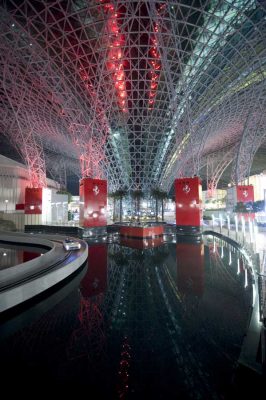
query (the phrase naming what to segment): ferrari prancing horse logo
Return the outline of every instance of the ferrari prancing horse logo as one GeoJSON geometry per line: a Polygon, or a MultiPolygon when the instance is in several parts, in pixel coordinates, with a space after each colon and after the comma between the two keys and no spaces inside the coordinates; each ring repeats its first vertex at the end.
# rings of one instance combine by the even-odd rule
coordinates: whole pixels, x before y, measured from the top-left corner
{"type": "Polygon", "coordinates": [[[94,194],[97,196],[99,193],[100,192],[98,187],[96,184],[93,189],[94,194]]]}
{"type": "Polygon", "coordinates": [[[184,188],[183,186],[183,190],[187,195],[190,191],[190,188],[188,184],[185,184],[184,188]]]}

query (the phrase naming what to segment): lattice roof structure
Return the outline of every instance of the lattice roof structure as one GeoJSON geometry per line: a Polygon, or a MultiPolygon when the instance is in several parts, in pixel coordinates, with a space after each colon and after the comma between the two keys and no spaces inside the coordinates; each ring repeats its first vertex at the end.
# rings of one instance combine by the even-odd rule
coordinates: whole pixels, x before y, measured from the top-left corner
{"type": "Polygon", "coordinates": [[[216,187],[223,173],[230,166],[230,180],[236,184],[249,175],[254,156],[259,149],[265,149],[266,115],[266,2],[253,0],[142,0],[55,0],[51,1],[31,0],[0,0],[0,104],[1,110],[0,133],[18,150],[30,169],[33,186],[45,186],[46,170],[64,182],[68,174],[108,179],[110,191],[122,188],[148,190],[156,186],[169,191],[175,178],[180,176],[207,175],[209,186],[216,187]]]}

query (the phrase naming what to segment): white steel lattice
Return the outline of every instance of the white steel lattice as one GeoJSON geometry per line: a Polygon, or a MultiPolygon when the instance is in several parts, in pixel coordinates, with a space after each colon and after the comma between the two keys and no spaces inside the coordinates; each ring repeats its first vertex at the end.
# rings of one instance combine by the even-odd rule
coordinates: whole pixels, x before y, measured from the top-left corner
{"type": "Polygon", "coordinates": [[[0,5],[0,61],[1,131],[21,152],[30,170],[34,186],[45,186],[45,168],[55,177],[56,169],[51,164],[58,158],[58,166],[65,171],[58,175],[65,185],[67,173],[108,179],[110,191],[121,188],[148,190],[154,186],[169,190],[176,177],[200,174],[210,159],[209,172],[214,171],[209,180],[215,188],[225,167],[232,163],[232,180],[239,183],[249,173],[256,150],[265,141],[266,45],[266,10],[262,1],[248,0],[183,0],[177,1],[135,0],[73,0],[69,1],[1,0],[0,5]],[[212,157],[220,152],[227,156],[212,157]]]}

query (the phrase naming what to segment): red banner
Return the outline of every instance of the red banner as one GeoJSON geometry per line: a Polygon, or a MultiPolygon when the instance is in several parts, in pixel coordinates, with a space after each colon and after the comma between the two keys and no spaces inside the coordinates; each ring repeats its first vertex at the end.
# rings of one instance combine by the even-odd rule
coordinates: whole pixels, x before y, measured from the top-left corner
{"type": "Polygon", "coordinates": [[[88,270],[86,275],[81,282],[81,290],[82,294],[86,297],[91,297],[99,294],[105,291],[107,286],[107,245],[96,245],[89,247],[88,260],[88,270]]]}
{"type": "Polygon", "coordinates": [[[241,202],[243,203],[250,202],[254,202],[254,187],[251,185],[238,185],[237,187],[236,185],[237,197],[237,202],[241,202]]]}
{"type": "Polygon", "coordinates": [[[80,182],[80,225],[84,227],[92,227],[107,226],[107,212],[106,208],[107,204],[107,181],[103,180],[87,178],[83,178],[80,182]]]}
{"type": "Polygon", "coordinates": [[[176,213],[176,226],[194,226],[199,227],[202,223],[202,188],[201,181],[197,176],[192,178],[184,178],[175,180],[175,191],[176,213]]]}
{"type": "Polygon", "coordinates": [[[42,188],[26,188],[25,191],[25,214],[42,214],[42,188]]]}
{"type": "Polygon", "coordinates": [[[176,246],[177,268],[177,285],[179,290],[183,293],[190,293],[198,296],[202,296],[204,289],[204,245],[201,243],[177,243],[176,246]]]}

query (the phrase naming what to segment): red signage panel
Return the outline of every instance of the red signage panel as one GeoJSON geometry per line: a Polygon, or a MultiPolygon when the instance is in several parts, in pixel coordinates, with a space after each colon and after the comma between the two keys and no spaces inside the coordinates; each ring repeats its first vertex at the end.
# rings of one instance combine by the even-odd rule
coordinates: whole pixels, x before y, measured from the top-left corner
{"type": "Polygon", "coordinates": [[[197,176],[192,178],[183,178],[175,180],[175,191],[176,213],[176,225],[181,226],[200,226],[202,223],[202,186],[201,181],[197,176]]]}
{"type": "Polygon", "coordinates": [[[107,226],[107,213],[106,209],[107,203],[107,181],[103,180],[88,178],[83,178],[80,182],[80,225],[84,227],[92,227],[107,226]]]}
{"type": "Polygon", "coordinates": [[[198,296],[202,296],[204,289],[204,245],[201,243],[176,243],[177,269],[177,284],[178,288],[182,293],[193,294],[198,296]]]}
{"type": "Polygon", "coordinates": [[[254,202],[254,187],[251,185],[238,185],[237,187],[236,185],[237,197],[237,202],[241,202],[243,203],[250,202],[254,202]]]}
{"type": "Polygon", "coordinates": [[[26,188],[25,191],[25,214],[42,214],[42,188],[26,188]]]}
{"type": "Polygon", "coordinates": [[[107,286],[107,246],[105,244],[101,245],[90,246],[88,256],[88,268],[87,273],[81,282],[81,290],[82,294],[86,297],[91,297],[99,294],[105,291],[107,286]]]}

